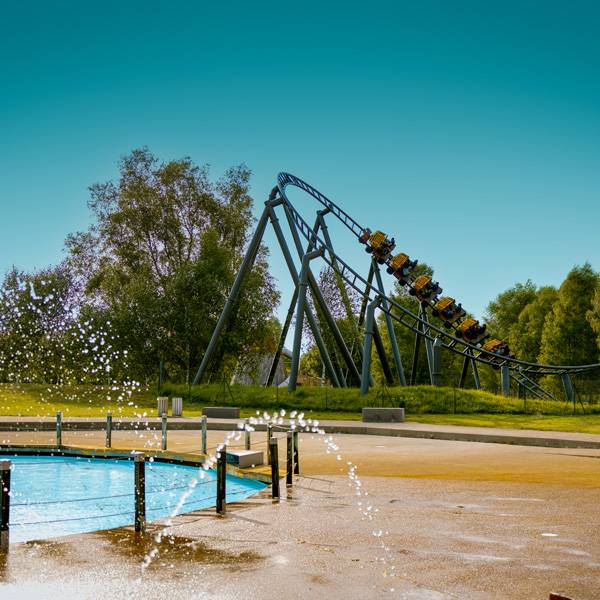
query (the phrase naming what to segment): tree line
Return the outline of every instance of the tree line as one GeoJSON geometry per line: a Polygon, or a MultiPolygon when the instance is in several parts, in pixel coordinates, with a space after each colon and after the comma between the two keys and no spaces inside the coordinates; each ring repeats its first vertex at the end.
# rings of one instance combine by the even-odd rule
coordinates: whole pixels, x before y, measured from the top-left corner
{"type": "MultiPolygon", "coordinates": [[[[572,269],[559,287],[535,285],[531,280],[516,284],[500,294],[488,304],[484,319],[491,336],[508,341],[513,354],[521,360],[556,365],[582,365],[600,362],[600,276],[588,263],[572,269]]],[[[394,322],[394,329],[404,369],[408,377],[412,366],[415,336],[410,330],[394,322]]],[[[462,357],[446,351],[443,355],[443,384],[450,386],[458,385],[462,368],[462,357]]],[[[326,286],[328,302],[335,310],[341,330],[351,337],[352,329],[347,317],[341,314],[341,293],[331,284],[326,286]]],[[[312,343],[304,356],[303,367],[313,375],[323,376],[322,363],[317,349],[312,343]]],[[[397,303],[418,315],[419,302],[397,284],[392,295],[397,303]]],[[[482,387],[493,392],[499,392],[499,372],[491,368],[481,368],[480,373],[482,387]]],[[[427,384],[430,380],[423,347],[416,373],[416,383],[427,384]]],[[[385,327],[384,316],[379,314],[377,323],[387,355],[391,357],[390,341],[385,327]]],[[[374,347],[372,364],[377,384],[386,381],[374,347]]],[[[423,263],[417,266],[418,275],[425,274],[433,276],[433,269],[423,263]]],[[[600,373],[596,372],[579,379],[597,381],[600,373]]],[[[332,338],[328,342],[334,358],[340,365],[332,338]]],[[[558,381],[546,380],[544,384],[557,391],[558,381]]],[[[331,282],[333,274],[321,274],[321,280],[331,282]]],[[[431,316],[431,321],[441,327],[441,321],[431,316]]],[[[355,358],[360,360],[360,353],[355,351],[355,358]]],[[[473,385],[473,380],[469,378],[466,384],[473,385]]]]}
{"type": "MultiPolygon", "coordinates": [[[[85,231],[70,234],[65,241],[66,255],[59,265],[28,273],[14,268],[5,276],[0,292],[0,381],[32,381],[52,383],[107,383],[114,377],[154,380],[160,362],[173,380],[189,381],[202,356],[241,261],[253,227],[252,200],[249,191],[251,171],[244,165],[232,167],[216,180],[211,179],[208,166],[197,166],[188,158],[162,162],[146,148],[137,149],[120,160],[118,180],[94,184],[89,188],[92,225],[85,231]]],[[[273,317],[280,296],[268,271],[267,249],[262,247],[211,365],[209,377],[230,370],[238,357],[273,343],[277,325],[273,317]]]]}
{"type": "MultiPolygon", "coordinates": [[[[197,166],[188,158],[163,162],[144,147],[120,159],[118,180],[92,184],[88,204],[93,219],[89,229],[66,236],[65,257],[58,265],[27,273],[14,268],[5,275],[0,291],[0,381],[63,383],[109,383],[114,379],[154,382],[160,363],[173,381],[190,382],[204,352],[239,267],[253,227],[250,169],[243,165],[232,167],[214,181],[207,166],[197,166]]],[[[515,356],[526,361],[566,365],[598,363],[600,343],[600,277],[588,263],[573,268],[559,287],[538,286],[528,279],[499,294],[487,307],[485,319],[490,335],[508,341],[515,356]]],[[[221,378],[251,356],[273,352],[282,327],[274,316],[280,295],[268,270],[268,250],[262,246],[209,368],[208,378],[221,378]]],[[[318,278],[327,309],[337,324],[356,363],[361,361],[362,334],[359,316],[362,300],[353,290],[346,290],[338,274],[326,267],[318,278]]],[[[349,373],[332,337],[321,307],[309,298],[309,305],[315,314],[336,369],[345,374],[349,385],[359,382],[349,373]]],[[[307,374],[323,377],[323,365],[307,322],[302,370],[307,374]]],[[[415,334],[395,322],[395,332],[405,372],[411,371],[415,334]]],[[[443,384],[457,385],[462,367],[462,357],[446,351],[443,355],[443,384]]],[[[396,302],[417,314],[419,302],[400,285],[392,292],[396,302]]],[[[499,383],[497,370],[481,369],[483,387],[497,392],[499,383]]],[[[423,353],[416,372],[416,383],[429,383],[428,366],[423,353]]],[[[376,321],[392,367],[390,344],[382,313],[376,321]]],[[[374,350],[373,366],[376,382],[385,380],[374,350]]],[[[433,275],[433,268],[420,263],[417,274],[433,275]]]]}

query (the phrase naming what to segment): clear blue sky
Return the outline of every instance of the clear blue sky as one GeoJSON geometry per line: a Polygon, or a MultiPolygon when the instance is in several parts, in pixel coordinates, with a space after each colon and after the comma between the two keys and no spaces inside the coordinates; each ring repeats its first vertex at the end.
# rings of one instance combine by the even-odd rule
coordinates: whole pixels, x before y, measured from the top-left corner
{"type": "MultiPolygon", "coordinates": [[[[300,2],[105,2],[4,2],[0,19],[0,273],[14,264],[26,270],[60,260],[65,234],[88,226],[87,185],[115,177],[118,157],[143,144],[164,159],[190,155],[197,163],[211,163],[215,176],[231,165],[245,161],[254,171],[253,190],[259,208],[281,169],[297,174],[343,205],[360,223],[395,234],[399,248],[435,267],[441,285],[478,316],[495,294],[528,277],[540,284],[559,284],[572,266],[588,260],[600,270],[600,10],[597,3],[558,2],[300,2]]],[[[348,237],[338,240],[338,250],[366,268],[366,254],[348,237]]],[[[289,286],[282,262],[273,256],[273,270],[289,299],[289,286]]]]}

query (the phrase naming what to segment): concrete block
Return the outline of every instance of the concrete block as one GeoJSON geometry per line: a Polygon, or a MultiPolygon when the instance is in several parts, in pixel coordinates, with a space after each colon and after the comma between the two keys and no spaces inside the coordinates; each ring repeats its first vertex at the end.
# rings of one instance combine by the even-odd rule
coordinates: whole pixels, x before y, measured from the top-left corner
{"type": "Polygon", "coordinates": [[[227,450],[227,463],[232,464],[241,468],[247,468],[264,464],[264,457],[262,451],[248,450],[227,450]]]}
{"type": "Polygon", "coordinates": [[[405,408],[362,408],[362,422],[376,422],[385,423],[404,422],[405,418],[405,408]]]}
{"type": "Polygon", "coordinates": [[[202,414],[210,418],[222,418],[239,419],[240,410],[239,407],[202,407],[202,414]]]}

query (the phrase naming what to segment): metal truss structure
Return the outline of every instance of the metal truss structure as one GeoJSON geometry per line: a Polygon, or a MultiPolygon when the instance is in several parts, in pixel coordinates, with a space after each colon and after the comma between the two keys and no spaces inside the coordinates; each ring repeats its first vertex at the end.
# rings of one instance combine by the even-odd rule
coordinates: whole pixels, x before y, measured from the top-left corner
{"type": "Polygon", "coordinates": [[[600,364],[580,365],[551,365],[526,362],[511,356],[504,356],[458,337],[455,332],[430,322],[428,315],[429,304],[422,301],[417,315],[386,293],[378,262],[373,257],[368,274],[364,277],[343,260],[335,251],[325,218],[328,214],[339,221],[359,240],[366,230],[340,207],[306,182],[288,173],[279,173],[277,185],[270,194],[246,253],[194,380],[194,384],[200,383],[242,288],[246,276],[252,268],[268,224],[272,226],[294,285],[294,291],[271,367],[267,385],[271,385],[294,314],[295,320],[291,367],[288,388],[291,392],[296,389],[300,363],[302,333],[305,320],[312,333],[328,378],[335,387],[360,386],[361,395],[365,395],[373,383],[371,372],[371,359],[373,342],[388,385],[406,385],[415,383],[421,343],[424,344],[431,385],[442,385],[442,349],[459,355],[464,359],[459,386],[464,387],[470,369],[475,387],[480,388],[478,365],[486,365],[500,370],[502,393],[510,396],[511,380],[518,384],[519,396],[529,393],[534,397],[555,399],[554,395],[535,380],[542,376],[554,375],[561,378],[566,398],[572,402],[575,394],[571,376],[600,368],[600,364]],[[323,260],[333,271],[347,317],[354,331],[352,343],[349,347],[328,307],[311,267],[312,261],[323,260]],[[312,228],[303,218],[286,195],[287,186],[298,187],[321,205],[312,228]],[[415,340],[410,379],[406,378],[393,325],[399,325],[414,332],[415,340]],[[382,312],[391,350],[392,366],[387,356],[376,318],[376,311],[382,312]],[[282,211],[293,241],[299,264],[293,259],[276,210],[282,211]],[[358,318],[352,310],[347,289],[355,290],[363,300],[358,318]],[[321,331],[322,322],[330,332],[334,347],[328,347],[321,331]],[[362,336],[362,358],[357,360],[354,345],[362,336]],[[312,305],[306,298],[310,290],[312,305]],[[320,319],[316,316],[313,307],[318,310],[320,319]]]}

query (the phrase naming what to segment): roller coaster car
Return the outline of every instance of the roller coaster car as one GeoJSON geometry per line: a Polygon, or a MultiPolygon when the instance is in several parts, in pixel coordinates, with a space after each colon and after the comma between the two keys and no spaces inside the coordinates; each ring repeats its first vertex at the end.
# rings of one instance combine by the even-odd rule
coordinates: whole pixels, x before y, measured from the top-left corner
{"type": "MultiPolygon", "coordinates": [[[[380,231],[377,231],[369,236],[366,250],[368,253],[372,253],[377,260],[379,264],[383,264],[395,247],[395,239],[393,238],[389,239],[386,234],[380,231]]],[[[364,231],[362,238],[368,230],[364,231]]]]}
{"type": "Polygon", "coordinates": [[[494,353],[504,357],[510,357],[510,349],[508,344],[504,341],[496,339],[492,339],[483,344],[482,349],[486,351],[494,353]]]}
{"type": "Polygon", "coordinates": [[[368,241],[372,234],[372,231],[368,228],[364,229],[358,239],[360,243],[364,244],[368,241]]]}
{"type": "Polygon", "coordinates": [[[410,261],[408,254],[400,253],[391,258],[388,264],[387,271],[389,274],[393,274],[401,283],[406,283],[406,279],[413,271],[417,264],[417,260],[410,261]]]}
{"type": "Polygon", "coordinates": [[[461,338],[470,343],[478,343],[487,337],[485,324],[481,325],[474,319],[470,318],[463,321],[458,327],[456,333],[456,337],[461,338]]]}
{"type": "Polygon", "coordinates": [[[458,319],[464,317],[466,313],[461,304],[457,304],[453,298],[449,297],[442,297],[436,304],[432,310],[433,316],[439,317],[444,323],[444,325],[449,325],[458,319]]]}
{"type": "Polygon", "coordinates": [[[433,282],[430,276],[422,275],[417,278],[413,283],[409,293],[424,302],[436,301],[438,295],[443,291],[438,282],[433,282]]]}

